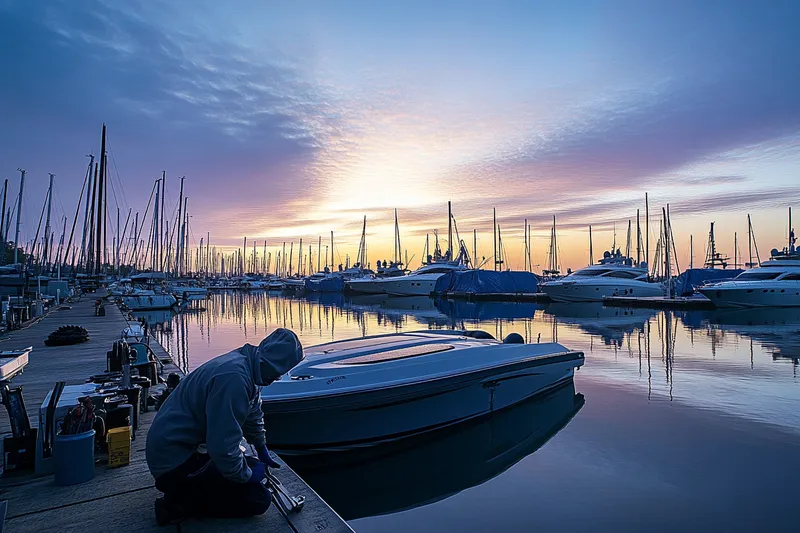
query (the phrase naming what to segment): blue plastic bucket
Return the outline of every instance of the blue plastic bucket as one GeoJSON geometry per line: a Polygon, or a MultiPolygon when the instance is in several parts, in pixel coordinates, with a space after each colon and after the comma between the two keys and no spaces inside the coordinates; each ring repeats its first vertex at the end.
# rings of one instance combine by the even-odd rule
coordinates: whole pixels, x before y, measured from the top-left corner
{"type": "Polygon", "coordinates": [[[55,483],[59,485],[72,485],[82,483],[93,478],[95,465],[94,456],[94,448],[95,430],[78,434],[56,435],[54,441],[54,461],[55,483]]]}

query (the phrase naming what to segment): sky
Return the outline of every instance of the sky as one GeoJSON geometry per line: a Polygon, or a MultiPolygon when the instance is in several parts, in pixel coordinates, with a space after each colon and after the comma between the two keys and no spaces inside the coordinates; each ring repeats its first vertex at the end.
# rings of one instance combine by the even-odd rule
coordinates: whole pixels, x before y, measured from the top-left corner
{"type": "Polygon", "coordinates": [[[690,235],[694,237],[694,263],[702,262],[710,222],[716,221],[718,248],[733,257],[736,232],[740,250],[747,255],[747,213],[751,215],[760,253],[786,245],[788,206],[800,206],[800,5],[799,1],[563,1],[311,2],[108,0],[0,0],[0,178],[9,178],[9,205],[18,193],[19,167],[27,170],[20,241],[34,239],[50,172],[55,174],[53,225],[71,226],[90,154],[99,154],[101,124],[107,123],[112,194],[109,198],[110,236],[116,235],[116,207],[123,226],[129,210],[143,216],[155,179],[167,172],[167,206],[176,209],[183,175],[193,244],[210,233],[211,245],[231,250],[246,237],[274,250],[285,242],[315,242],[335,231],[337,260],[355,256],[365,215],[369,261],[392,257],[394,208],[398,210],[402,246],[418,266],[427,234],[437,230],[446,238],[448,200],[452,201],[460,237],[472,248],[472,231],[477,230],[478,258],[492,256],[492,211],[495,207],[509,266],[521,269],[525,219],[531,225],[534,271],[546,266],[552,217],[556,215],[561,268],[584,266],[589,260],[588,226],[592,224],[594,259],[615,240],[624,249],[628,221],[640,210],[644,228],[645,192],[649,192],[651,248],[655,248],[662,209],[668,202],[680,267],[689,266],[690,235]]]}

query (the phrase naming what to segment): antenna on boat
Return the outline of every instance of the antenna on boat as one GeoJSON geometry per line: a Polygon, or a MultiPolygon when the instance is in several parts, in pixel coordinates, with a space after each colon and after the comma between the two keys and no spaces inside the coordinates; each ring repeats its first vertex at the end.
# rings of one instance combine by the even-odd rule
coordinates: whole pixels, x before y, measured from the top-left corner
{"type": "Polygon", "coordinates": [[[693,269],[693,234],[690,234],[690,267],[689,265],[690,270],[693,269]]]}

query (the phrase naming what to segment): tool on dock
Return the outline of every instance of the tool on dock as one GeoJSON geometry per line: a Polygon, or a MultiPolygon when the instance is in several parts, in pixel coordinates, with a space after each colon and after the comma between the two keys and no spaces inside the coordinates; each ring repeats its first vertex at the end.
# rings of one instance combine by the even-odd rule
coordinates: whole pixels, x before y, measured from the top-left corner
{"type": "Polygon", "coordinates": [[[55,383],[53,390],[50,396],[50,400],[46,409],[44,425],[44,432],[42,445],[43,457],[52,457],[53,449],[53,444],[55,425],[55,413],[56,407],[66,384],[63,380],[55,383]]]}
{"type": "Polygon", "coordinates": [[[0,353],[0,401],[5,407],[8,412],[12,432],[12,436],[3,439],[3,451],[2,466],[4,471],[33,466],[34,462],[37,430],[31,427],[24,401],[22,391],[22,386],[11,388],[11,380],[23,372],[24,368],[28,363],[31,346],[20,350],[4,351],[0,353]]]}
{"type": "Polygon", "coordinates": [[[284,514],[301,512],[305,502],[305,497],[301,495],[295,496],[290,495],[279,479],[271,474],[267,467],[267,476],[263,482],[271,494],[275,502],[284,514]]]}

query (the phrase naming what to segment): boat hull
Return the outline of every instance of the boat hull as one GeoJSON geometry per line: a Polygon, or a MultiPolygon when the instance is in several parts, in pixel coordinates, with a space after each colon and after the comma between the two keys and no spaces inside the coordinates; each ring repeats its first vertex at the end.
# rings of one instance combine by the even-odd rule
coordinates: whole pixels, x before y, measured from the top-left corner
{"type": "Polygon", "coordinates": [[[128,295],[122,297],[122,303],[129,309],[133,311],[140,310],[165,309],[170,309],[176,305],[177,301],[173,295],[169,294],[153,294],[151,295],[128,295]]]}
{"type": "Polygon", "coordinates": [[[611,281],[602,284],[598,278],[597,282],[591,283],[574,282],[563,280],[547,283],[542,286],[542,291],[555,302],[602,302],[604,298],[614,296],[645,297],[664,296],[664,286],[658,283],[653,283],[631,280],[618,280],[622,282],[611,281]]]}
{"type": "Polygon", "coordinates": [[[352,292],[364,294],[384,294],[380,279],[358,279],[356,280],[350,280],[348,284],[348,289],[352,292]]]}
{"type": "Polygon", "coordinates": [[[565,383],[574,377],[574,368],[583,365],[583,353],[569,352],[546,357],[539,357],[483,370],[383,388],[313,397],[282,400],[270,398],[269,388],[265,388],[262,394],[265,423],[269,428],[268,441],[271,446],[286,453],[314,453],[325,450],[339,450],[378,444],[456,424],[506,408],[565,383]]]}
{"type": "Polygon", "coordinates": [[[380,280],[375,280],[383,293],[394,296],[423,296],[430,295],[434,290],[437,281],[443,274],[424,274],[403,276],[392,278],[388,278],[380,280]]]}
{"type": "Polygon", "coordinates": [[[736,287],[718,287],[712,286],[702,287],[697,290],[706,297],[717,307],[751,308],[760,307],[800,307],[800,282],[787,282],[781,285],[775,285],[769,288],[759,286],[754,283],[748,286],[736,287]]]}

